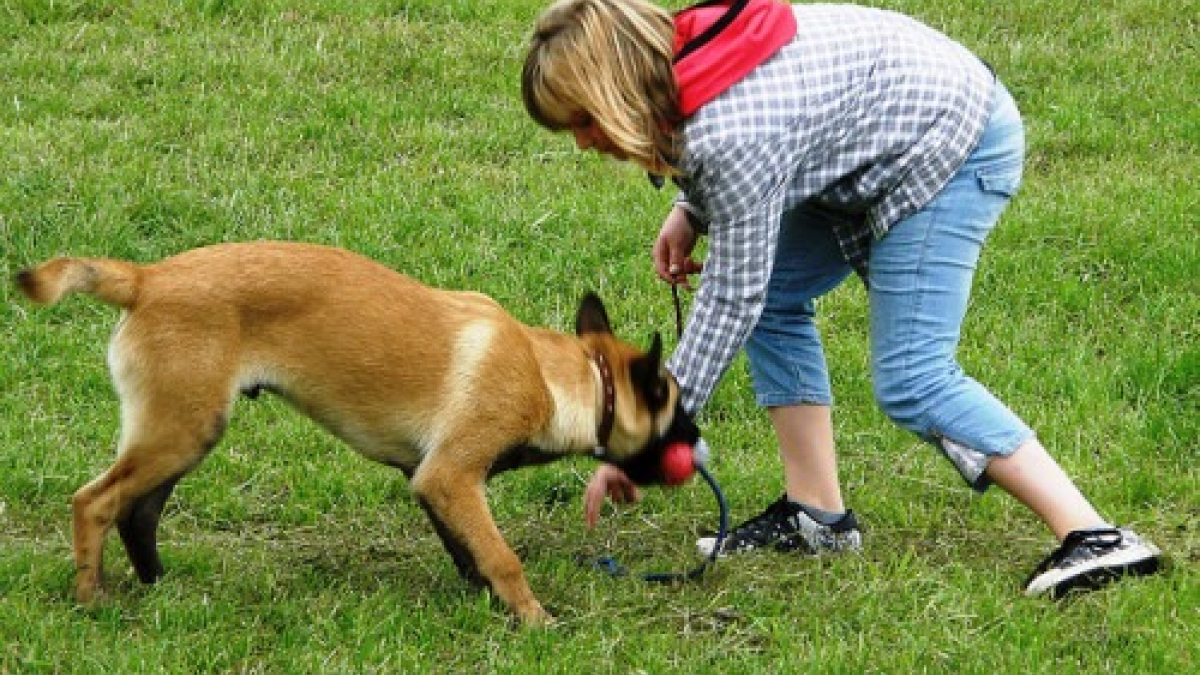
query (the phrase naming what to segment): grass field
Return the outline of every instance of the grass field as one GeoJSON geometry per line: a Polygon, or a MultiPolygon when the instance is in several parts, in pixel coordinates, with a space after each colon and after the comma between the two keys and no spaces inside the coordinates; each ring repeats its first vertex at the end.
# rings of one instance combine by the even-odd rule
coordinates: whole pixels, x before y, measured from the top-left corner
{"type": "MultiPolygon", "coordinates": [[[[1153,539],[1170,557],[1170,571],[1059,605],[1020,597],[1019,584],[1053,542],[1028,513],[998,491],[975,497],[935,453],[889,424],[873,406],[866,369],[865,295],[851,282],[825,301],[823,326],[838,395],[836,417],[846,494],[868,531],[863,556],[812,560],[773,555],[724,562],[698,583],[675,587],[605,577],[577,561],[612,554],[637,572],[691,567],[696,532],[715,525],[715,505],[703,483],[648,494],[644,504],[610,511],[594,532],[582,525],[580,498],[591,467],[584,459],[500,477],[491,492],[497,522],[524,559],[533,589],[561,620],[553,631],[517,630],[497,603],[462,584],[398,472],[368,463],[275,400],[241,401],[226,440],[174,493],[160,535],[167,576],[153,588],[137,585],[114,535],[107,553],[111,598],[92,610],[71,601],[70,494],[111,462],[119,414],[103,360],[114,311],[83,299],[40,311],[0,288],[0,673],[1040,673],[1185,673],[1198,667],[1200,532],[1200,305],[1197,2],[1138,0],[984,2],[980,0],[879,0],[944,29],[990,60],[1015,94],[1027,119],[1031,155],[1024,187],[986,251],[961,355],[966,366],[1024,416],[1104,513],[1153,539]]],[[[113,255],[146,261],[219,240],[293,239],[346,246],[435,285],[486,291],[527,323],[569,329],[578,297],[589,288],[605,297],[619,334],[644,342],[656,330],[674,343],[670,294],[651,274],[648,250],[672,195],[651,190],[639,171],[575,151],[569,139],[546,134],[525,117],[519,98],[519,63],[530,24],[544,0],[146,0],[142,2],[8,0],[0,3],[0,237],[4,275],[56,254],[113,255]]],[[[705,413],[705,427],[735,520],[751,515],[783,490],[772,438],[739,362],[705,413]]]]}

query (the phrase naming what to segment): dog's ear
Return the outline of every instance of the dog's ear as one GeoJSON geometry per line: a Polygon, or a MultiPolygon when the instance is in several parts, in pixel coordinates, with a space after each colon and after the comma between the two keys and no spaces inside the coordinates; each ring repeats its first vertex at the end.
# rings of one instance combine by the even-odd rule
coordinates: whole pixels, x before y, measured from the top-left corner
{"type": "Polygon", "coordinates": [[[644,358],[651,360],[653,362],[654,370],[658,371],[662,358],[662,341],[660,332],[655,332],[652,338],[651,345],[647,351],[644,358]]]}
{"type": "Polygon", "coordinates": [[[652,410],[659,410],[666,405],[670,397],[670,385],[667,378],[669,377],[662,368],[662,344],[661,335],[656,332],[653,337],[650,348],[645,354],[630,362],[630,373],[631,379],[636,389],[642,393],[646,400],[648,407],[652,410]]]}
{"type": "Polygon", "coordinates": [[[611,326],[603,303],[595,293],[589,291],[581,300],[576,319],[576,335],[583,335],[589,333],[612,333],[611,326]]]}

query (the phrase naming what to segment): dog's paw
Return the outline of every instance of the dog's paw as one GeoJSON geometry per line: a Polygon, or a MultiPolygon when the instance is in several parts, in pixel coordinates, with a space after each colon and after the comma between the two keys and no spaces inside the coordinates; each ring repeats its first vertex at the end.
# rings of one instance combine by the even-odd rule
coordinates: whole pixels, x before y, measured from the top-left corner
{"type": "Polygon", "coordinates": [[[104,588],[97,585],[78,585],[75,590],[74,595],[75,601],[78,606],[84,609],[91,609],[101,606],[108,598],[108,594],[104,588]]]}
{"type": "Polygon", "coordinates": [[[517,612],[517,617],[520,621],[522,626],[526,628],[552,628],[557,622],[554,616],[547,611],[538,603],[531,607],[525,608],[517,612]]]}

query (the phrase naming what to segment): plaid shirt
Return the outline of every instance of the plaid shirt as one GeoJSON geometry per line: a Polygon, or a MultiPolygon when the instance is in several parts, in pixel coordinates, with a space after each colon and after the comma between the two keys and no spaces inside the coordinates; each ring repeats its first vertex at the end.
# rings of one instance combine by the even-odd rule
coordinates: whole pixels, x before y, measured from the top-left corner
{"type": "Polygon", "coordinates": [[[783,213],[807,201],[845,217],[835,231],[844,256],[865,281],[870,243],[899,221],[927,204],[955,173],[980,139],[988,117],[994,77],[987,66],[964,47],[916,20],[888,11],[850,5],[794,5],[799,29],[792,41],[751,73],[696,112],[682,127],[680,201],[699,231],[709,236],[709,251],[686,331],[667,365],[682,385],[684,408],[696,412],[704,405],[755,325],[763,307],[783,213]]]}

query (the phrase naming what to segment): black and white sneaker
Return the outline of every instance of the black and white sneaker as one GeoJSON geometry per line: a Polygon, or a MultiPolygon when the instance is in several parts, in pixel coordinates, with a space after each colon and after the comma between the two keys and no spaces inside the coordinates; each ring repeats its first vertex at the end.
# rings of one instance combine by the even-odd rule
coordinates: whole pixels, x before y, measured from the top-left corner
{"type": "Polygon", "coordinates": [[[1159,549],[1130,530],[1122,528],[1107,528],[1095,530],[1075,531],[1068,534],[1060,546],[1037,567],[1026,582],[1025,595],[1047,595],[1053,599],[1059,599],[1074,591],[1095,590],[1125,575],[1135,576],[1153,574],[1160,569],[1161,555],[1159,549]]]}
{"type": "MultiPolygon", "coordinates": [[[[805,554],[814,555],[827,552],[860,551],[862,546],[862,536],[853,512],[849,511],[834,525],[821,525],[805,512],[802,506],[791,501],[784,495],[760,514],[739,525],[728,534],[719,553],[723,555],[745,552],[768,547],[784,552],[797,551],[805,554]]],[[[697,547],[702,555],[710,557],[716,544],[716,537],[703,537],[697,541],[697,547]]]]}

